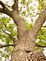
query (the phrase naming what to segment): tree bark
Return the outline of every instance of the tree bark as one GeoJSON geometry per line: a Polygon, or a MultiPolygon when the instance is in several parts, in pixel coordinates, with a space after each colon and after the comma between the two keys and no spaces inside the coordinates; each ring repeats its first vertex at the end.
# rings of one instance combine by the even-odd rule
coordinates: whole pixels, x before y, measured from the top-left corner
{"type": "Polygon", "coordinates": [[[12,56],[12,60],[10,61],[46,61],[46,59],[44,55],[43,56],[43,52],[42,54],[41,51],[39,52],[34,51],[36,52],[33,51],[26,51],[18,50],[17,52],[16,50],[12,56]]]}

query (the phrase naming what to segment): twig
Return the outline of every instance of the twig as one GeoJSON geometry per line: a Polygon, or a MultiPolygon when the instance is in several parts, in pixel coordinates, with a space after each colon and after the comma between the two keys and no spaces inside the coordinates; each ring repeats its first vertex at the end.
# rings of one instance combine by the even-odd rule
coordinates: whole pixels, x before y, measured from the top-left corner
{"type": "Polygon", "coordinates": [[[13,47],[17,45],[13,44],[3,45],[0,44],[0,48],[11,46],[13,46],[13,47]]]}
{"type": "Polygon", "coordinates": [[[38,45],[37,43],[36,46],[44,48],[45,47],[46,47],[46,46],[38,45]]]}

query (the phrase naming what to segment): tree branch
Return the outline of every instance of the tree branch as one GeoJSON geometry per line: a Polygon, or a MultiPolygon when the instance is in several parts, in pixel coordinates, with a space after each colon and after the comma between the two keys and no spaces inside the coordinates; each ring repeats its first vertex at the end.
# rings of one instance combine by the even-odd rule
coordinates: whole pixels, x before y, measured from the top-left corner
{"type": "Polygon", "coordinates": [[[4,8],[0,8],[0,12],[6,14],[11,17],[11,13],[12,13],[8,8],[2,9],[4,8]]]}
{"type": "Polygon", "coordinates": [[[5,4],[4,3],[0,1],[0,5],[4,8],[3,9],[5,8],[5,4]]]}
{"type": "Polygon", "coordinates": [[[18,11],[18,0],[14,0],[14,3],[12,7],[14,11],[15,10],[18,11]]]}
{"type": "Polygon", "coordinates": [[[19,38],[23,37],[27,29],[26,28],[25,23],[23,18],[21,18],[21,16],[15,11],[12,12],[12,17],[14,21],[14,22],[17,26],[17,31],[18,35],[17,33],[18,38],[19,38]]]}
{"type": "Polygon", "coordinates": [[[0,1],[0,6],[1,4],[2,8],[0,8],[0,12],[3,13],[7,14],[7,15],[11,16],[11,11],[6,7],[4,3],[0,1]]]}
{"type": "Polygon", "coordinates": [[[13,46],[13,47],[17,45],[13,44],[3,45],[0,44],[0,48],[6,47],[13,46]]]}
{"type": "Polygon", "coordinates": [[[30,31],[29,29],[29,33],[31,40],[33,38],[37,39],[36,38],[39,31],[46,19],[46,10],[43,10],[40,14],[33,27],[30,31]]]}
{"type": "Polygon", "coordinates": [[[45,47],[46,47],[46,46],[42,46],[37,44],[36,45],[36,46],[44,48],[45,47]]]}

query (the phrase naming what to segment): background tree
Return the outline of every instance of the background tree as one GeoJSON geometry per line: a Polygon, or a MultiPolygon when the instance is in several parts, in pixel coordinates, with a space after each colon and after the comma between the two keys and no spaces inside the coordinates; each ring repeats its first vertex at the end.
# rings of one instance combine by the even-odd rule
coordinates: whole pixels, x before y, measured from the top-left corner
{"type": "Polygon", "coordinates": [[[3,1],[5,1],[4,0],[0,1],[0,6],[1,4],[0,11],[0,16],[1,16],[3,17],[0,17],[0,41],[4,42],[3,43],[3,44],[4,45],[0,44],[0,48],[4,47],[6,48],[3,48],[3,50],[0,49],[0,56],[1,54],[0,60],[3,61],[3,60],[1,59],[5,57],[5,61],[10,61],[10,60],[13,61],[46,61],[46,57],[44,56],[43,52],[42,52],[44,47],[46,47],[46,40],[45,42],[46,38],[46,26],[43,25],[46,19],[46,1],[44,0],[34,0],[35,3],[33,3],[33,0],[28,0],[30,1],[26,0],[18,0],[20,1],[16,0],[10,0],[14,3],[12,5],[8,5],[8,2],[4,3],[3,1]],[[10,58],[8,57],[11,56],[11,59],[9,60],[6,60],[10,58]],[[31,22],[29,23],[28,24],[29,18],[31,22]],[[6,14],[5,16],[7,17],[5,17],[1,15],[3,15],[6,14]],[[7,15],[9,16],[6,16],[7,15]],[[11,47],[12,46],[14,47],[11,47]]]}

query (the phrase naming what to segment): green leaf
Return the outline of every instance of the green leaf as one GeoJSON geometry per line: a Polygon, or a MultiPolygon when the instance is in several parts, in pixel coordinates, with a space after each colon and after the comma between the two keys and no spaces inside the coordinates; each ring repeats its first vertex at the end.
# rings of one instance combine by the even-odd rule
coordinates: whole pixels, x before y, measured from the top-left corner
{"type": "Polygon", "coordinates": [[[2,19],[5,24],[8,23],[10,23],[8,22],[12,19],[11,18],[3,17],[2,19]]]}

